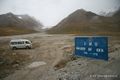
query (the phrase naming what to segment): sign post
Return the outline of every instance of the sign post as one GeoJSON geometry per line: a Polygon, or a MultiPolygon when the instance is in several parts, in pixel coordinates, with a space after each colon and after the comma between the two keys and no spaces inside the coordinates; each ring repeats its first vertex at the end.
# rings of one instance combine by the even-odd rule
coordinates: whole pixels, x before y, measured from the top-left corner
{"type": "Polygon", "coordinates": [[[82,56],[94,58],[99,59],[108,60],[108,38],[106,37],[76,37],[75,40],[75,55],[78,56],[82,56]]]}

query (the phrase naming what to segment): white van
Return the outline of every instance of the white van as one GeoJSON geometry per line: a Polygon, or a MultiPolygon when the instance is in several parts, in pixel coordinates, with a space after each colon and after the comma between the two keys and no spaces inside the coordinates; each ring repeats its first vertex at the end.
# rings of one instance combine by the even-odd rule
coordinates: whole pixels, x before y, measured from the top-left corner
{"type": "Polygon", "coordinates": [[[32,47],[32,42],[30,40],[24,39],[14,39],[10,41],[10,45],[11,49],[15,49],[22,48],[31,49],[32,47]]]}

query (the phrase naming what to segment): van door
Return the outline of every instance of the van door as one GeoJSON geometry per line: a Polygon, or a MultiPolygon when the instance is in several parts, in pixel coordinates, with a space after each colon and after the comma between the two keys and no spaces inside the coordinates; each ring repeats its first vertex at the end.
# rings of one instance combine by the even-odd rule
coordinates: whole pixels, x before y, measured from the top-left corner
{"type": "Polygon", "coordinates": [[[18,44],[18,48],[25,48],[24,45],[24,41],[19,41],[18,44]]]}

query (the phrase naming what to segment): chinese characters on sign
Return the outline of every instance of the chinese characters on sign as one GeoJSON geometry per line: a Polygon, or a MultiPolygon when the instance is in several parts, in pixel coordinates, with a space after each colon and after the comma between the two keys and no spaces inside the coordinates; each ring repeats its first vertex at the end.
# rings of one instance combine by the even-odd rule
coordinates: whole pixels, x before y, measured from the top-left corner
{"type": "Polygon", "coordinates": [[[75,55],[79,56],[83,56],[95,58],[99,59],[108,60],[108,38],[106,37],[76,37],[75,40],[75,55]]]}

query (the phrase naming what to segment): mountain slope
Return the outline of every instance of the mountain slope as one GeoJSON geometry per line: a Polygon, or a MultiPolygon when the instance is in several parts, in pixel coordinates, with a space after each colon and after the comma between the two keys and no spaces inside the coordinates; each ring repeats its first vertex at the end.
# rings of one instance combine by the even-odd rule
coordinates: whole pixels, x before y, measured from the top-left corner
{"type": "Polygon", "coordinates": [[[23,34],[28,33],[36,32],[36,30],[41,30],[42,24],[38,22],[38,21],[31,17],[27,15],[15,15],[12,13],[8,13],[6,14],[0,15],[0,36],[9,35],[23,34]]]}
{"type": "Polygon", "coordinates": [[[48,33],[60,33],[64,34],[68,33],[73,34],[86,34],[84,35],[88,34],[86,35],[93,34],[91,35],[104,34],[115,33],[120,32],[120,29],[118,23],[117,25],[117,21],[113,21],[116,19],[112,17],[107,17],[101,16],[89,11],[86,11],[82,9],[81,9],[79,10],[78,10],[71,14],[59,23],[59,24],[52,28],[48,30],[48,33]]]}
{"type": "Polygon", "coordinates": [[[41,29],[43,26],[41,23],[34,18],[28,15],[17,15],[18,18],[22,20],[24,21],[22,22],[26,25],[30,25],[28,26],[26,26],[26,28],[36,30],[41,30],[41,29]]]}

